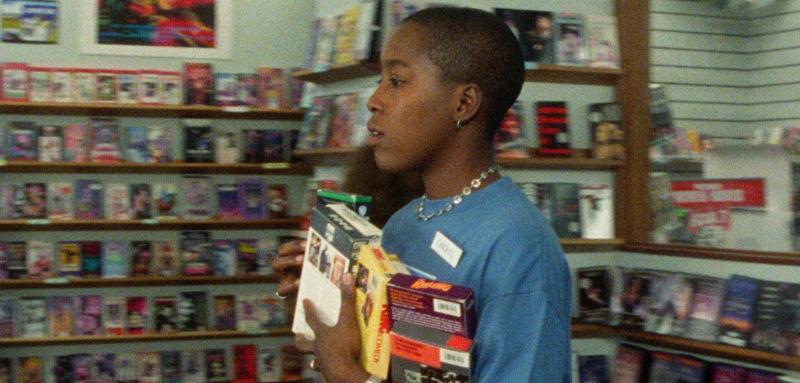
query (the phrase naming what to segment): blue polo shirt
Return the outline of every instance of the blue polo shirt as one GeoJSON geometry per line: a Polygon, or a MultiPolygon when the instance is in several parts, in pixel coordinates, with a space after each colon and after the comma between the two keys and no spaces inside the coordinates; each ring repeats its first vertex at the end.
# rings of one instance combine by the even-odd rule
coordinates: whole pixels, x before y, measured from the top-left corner
{"type": "MultiPolygon", "coordinates": [[[[413,201],[394,214],[384,227],[382,245],[388,252],[397,254],[415,274],[468,287],[475,292],[478,323],[475,338],[475,361],[472,380],[479,383],[514,382],[568,383],[571,379],[570,352],[571,275],[558,239],[546,220],[509,178],[504,177],[471,194],[452,210],[427,222],[417,219],[416,215],[419,199],[413,201]],[[454,267],[430,247],[438,231],[464,251],[454,267]]],[[[451,198],[426,200],[424,214],[430,214],[447,205],[451,198]]]]}

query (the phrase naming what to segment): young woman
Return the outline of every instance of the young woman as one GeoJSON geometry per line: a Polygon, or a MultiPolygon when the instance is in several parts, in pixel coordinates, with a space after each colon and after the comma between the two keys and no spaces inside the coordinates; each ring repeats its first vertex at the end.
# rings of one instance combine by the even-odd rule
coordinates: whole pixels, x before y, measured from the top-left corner
{"type": "MultiPolygon", "coordinates": [[[[381,81],[367,105],[373,114],[368,126],[378,168],[388,172],[420,171],[426,193],[396,212],[385,225],[382,243],[387,252],[396,253],[416,274],[472,288],[475,292],[478,322],[475,338],[474,382],[570,382],[570,339],[571,277],[558,239],[546,221],[509,178],[500,176],[493,162],[492,140],[502,119],[519,94],[524,76],[522,52],[513,34],[501,20],[488,12],[465,8],[429,8],[407,18],[387,42],[381,55],[381,81]]],[[[310,301],[303,302],[307,320],[316,335],[312,348],[316,358],[314,364],[330,383],[379,381],[358,366],[359,339],[352,296],[353,276],[344,276],[341,316],[334,328],[321,324],[310,301]]]]}

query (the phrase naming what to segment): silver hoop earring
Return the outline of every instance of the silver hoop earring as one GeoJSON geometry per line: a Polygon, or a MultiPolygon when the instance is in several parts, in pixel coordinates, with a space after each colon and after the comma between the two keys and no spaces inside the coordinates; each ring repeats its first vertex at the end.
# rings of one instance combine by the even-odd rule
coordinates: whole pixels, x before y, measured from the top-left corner
{"type": "Polygon", "coordinates": [[[461,120],[457,120],[457,121],[455,126],[456,130],[460,130],[462,126],[461,124],[461,120]]]}

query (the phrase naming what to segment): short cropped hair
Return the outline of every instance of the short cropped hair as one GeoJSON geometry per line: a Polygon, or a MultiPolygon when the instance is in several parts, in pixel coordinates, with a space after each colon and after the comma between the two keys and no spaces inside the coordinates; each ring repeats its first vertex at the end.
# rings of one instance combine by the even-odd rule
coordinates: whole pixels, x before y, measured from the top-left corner
{"type": "Polygon", "coordinates": [[[454,7],[433,7],[416,12],[404,20],[403,24],[412,23],[425,29],[422,45],[422,49],[441,70],[446,81],[477,84],[483,92],[487,110],[487,140],[491,141],[504,117],[519,95],[524,81],[524,60],[520,45],[514,34],[500,18],[488,12],[472,8],[454,7]]]}

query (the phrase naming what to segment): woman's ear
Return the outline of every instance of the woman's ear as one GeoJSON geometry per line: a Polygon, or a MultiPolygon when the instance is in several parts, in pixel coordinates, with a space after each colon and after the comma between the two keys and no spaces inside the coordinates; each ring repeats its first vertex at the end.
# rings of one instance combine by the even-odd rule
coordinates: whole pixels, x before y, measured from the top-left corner
{"type": "Polygon", "coordinates": [[[482,102],[482,92],[479,86],[473,83],[466,84],[457,86],[455,90],[456,106],[454,113],[454,120],[459,121],[461,126],[466,125],[476,118],[482,102]]]}

